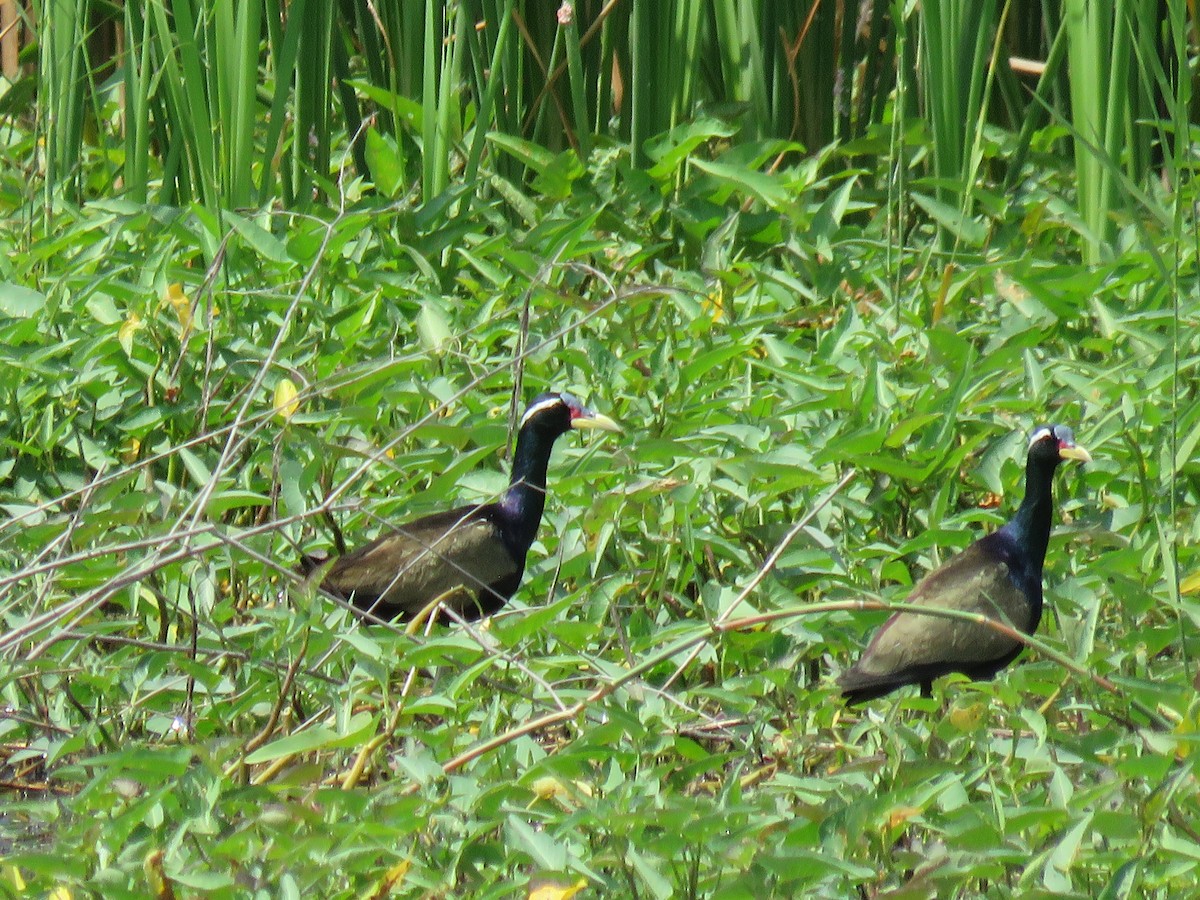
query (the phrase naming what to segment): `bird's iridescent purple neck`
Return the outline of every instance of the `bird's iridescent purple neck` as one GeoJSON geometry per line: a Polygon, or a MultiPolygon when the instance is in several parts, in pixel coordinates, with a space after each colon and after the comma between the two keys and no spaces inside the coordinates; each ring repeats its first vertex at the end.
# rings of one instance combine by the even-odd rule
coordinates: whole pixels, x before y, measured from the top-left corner
{"type": "Polygon", "coordinates": [[[1025,492],[1021,503],[1013,518],[1000,530],[1019,546],[1025,559],[1033,566],[1034,574],[1040,578],[1048,545],[1053,513],[1052,489],[1053,477],[1060,460],[1056,450],[1053,456],[1038,453],[1031,450],[1026,467],[1025,492]]]}
{"type": "Polygon", "coordinates": [[[513,548],[523,555],[533,543],[544,509],[549,459],[554,442],[563,430],[539,428],[536,422],[528,421],[518,433],[510,485],[498,504],[499,511],[509,525],[513,548]]]}

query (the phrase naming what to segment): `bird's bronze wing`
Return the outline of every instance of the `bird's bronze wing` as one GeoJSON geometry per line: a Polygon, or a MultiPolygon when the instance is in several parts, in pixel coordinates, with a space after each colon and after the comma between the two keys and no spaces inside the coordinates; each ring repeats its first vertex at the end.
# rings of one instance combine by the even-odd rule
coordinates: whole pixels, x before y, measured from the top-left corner
{"type": "MultiPolygon", "coordinates": [[[[880,629],[855,668],[862,675],[885,675],[923,666],[960,664],[970,666],[1001,659],[1015,650],[1020,643],[988,626],[963,620],[904,611],[894,614],[880,629]]],[[[977,613],[1024,631],[1032,628],[1030,602],[1010,578],[1008,565],[982,550],[977,544],[969,547],[918,583],[906,601],[915,605],[977,613]]]]}
{"type": "Polygon", "coordinates": [[[489,586],[519,573],[519,566],[507,551],[495,522],[480,514],[481,507],[464,507],[422,518],[398,527],[364,547],[336,560],[323,581],[324,588],[354,602],[359,608],[368,609],[377,604],[391,616],[399,613],[414,614],[440,595],[461,586],[473,597],[489,586]]]}

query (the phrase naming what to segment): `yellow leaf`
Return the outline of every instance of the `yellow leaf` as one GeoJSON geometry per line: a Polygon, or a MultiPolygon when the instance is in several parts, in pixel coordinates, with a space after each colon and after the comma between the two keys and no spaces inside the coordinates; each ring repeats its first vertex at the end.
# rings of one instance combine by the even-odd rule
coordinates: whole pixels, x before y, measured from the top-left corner
{"type": "Polygon", "coordinates": [[[163,864],[164,854],[161,849],[154,849],[147,854],[143,862],[143,871],[146,877],[152,896],[160,900],[175,900],[175,894],[172,882],[165,872],[163,864]]]}
{"type": "Polygon", "coordinates": [[[192,321],[191,303],[183,290],[181,283],[173,283],[168,286],[163,299],[164,303],[171,304],[176,314],[183,332],[187,333],[191,329],[192,321]]]}
{"type": "Polygon", "coordinates": [[[1191,594],[1200,592],[1200,570],[1182,578],[1179,588],[1181,594],[1191,594]]]}
{"type": "Polygon", "coordinates": [[[985,711],[985,703],[976,703],[964,706],[956,706],[949,712],[949,720],[954,727],[961,731],[972,731],[978,726],[982,719],[985,711]]]}
{"type": "Polygon", "coordinates": [[[60,885],[52,889],[48,895],[48,900],[72,900],[72,894],[68,888],[60,885]]]}
{"type": "Polygon", "coordinates": [[[273,409],[275,413],[283,418],[285,422],[290,420],[299,409],[298,390],[295,384],[289,378],[282,378],[275,387],[273,401],[273,409]]]}
{"type": "Polygon", "coordinates": [[[1196,742],[1192,740],[1197,732],[1198,722],[1190,717],[1185,715],[1176,725],[1172,733],[1176,737],[1175,756],[1180,761],[1187,759],[1192,753],[1196,742]]]}
{"type": "Polygon", "coordinates": [[[19,891],[24,891],[26,887],[26,883],[23,878],[18,867],[10,864],[7,868],[8,879],[14,887],[19,891]]]}
{"type": "Polygon", "coordinates": [[[122,461],[127,464],[131,464],[137,460],[139,455],[141,445],[139,439],[135,437],[130,437],[120,446],[119,455],[122,461]]]}
{"type": "Polygon", "coordinates": [[[538,799],[545,800],[553,799],[560,801],[565,801],[580,797],[592,797],[592,789],[587,783],[579,781],[565,783],[556,778],[549,776],[545,776],[536,779],[532,782],[531,787],[538,799]]]}
{"type": "Polygon", "coordinates": [[[128,356],[132,356],[132,350],[134,335],[145,326],[140,317],[136,312],[130,312],[125,320],[118,329],[118,340],[122,348],[128,356]]]}
{"type": "Polygon", "coordinates": [[[411,866],[411,860],[404,860],[390,868],[379,880],[370,894],[366,896],[373,900],[385,897],[400,885],[411,866]]]}
{"type": "Polygon", "coordinates": [[[541,881],[536,884],[531,881],[527,900],[568,900],[588,885],[586,879],[581,878],[573,884],[565,885],[547,880],[541,881]]]}
{"type": "Polygon", "coordinates": [[[535,779],[532,783],[531,787],[537,797],[542,800],[553,799],[561,797],[568,797],[569,793],[561,781],[553,777],[547,776],[535,779]]]}
{"type": "Polygon", "coordinates": [[[922,810],[916,807],[896,807],[889,813],[888,822],[888,828],[894,828],[921,814],[922,810]]]}
{"type": "Polygon", "coordinates": [[[702,310],[708,313],[714,322],[718,322],[723,318],[725,313],[724,304],[724,298],[720,288],[710,292],[701,303],[702,310]]]}
{"type": "Polygon", "coordinates": [[[937,324],[941,319],[945,309],[945,304],[952,282],[953,277],[956,271],[955,265],[951,263],[945,266],[940,287],[934,303],[933,311],[931,316],[933,324],[937,324]]]}

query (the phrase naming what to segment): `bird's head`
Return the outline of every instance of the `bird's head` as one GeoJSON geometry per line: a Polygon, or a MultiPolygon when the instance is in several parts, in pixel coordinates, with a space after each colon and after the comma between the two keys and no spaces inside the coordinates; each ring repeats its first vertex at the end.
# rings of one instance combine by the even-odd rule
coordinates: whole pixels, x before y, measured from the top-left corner
{"type": "Polygon", "coordinates": [[[1028,453],[1030,461],[1039,460],[1053,463],[1055,465],[1062,460],[1073,460],[1081,462],[1091,462],[1091,456],[1085,448],[1076,444],[1072,430],[1065,425],[1043,425],[1034,429],[1031,435],[1028,453]]]}
{"type": "Polygon", "coordinates": [[[620,433],[621,428],[609,417],[589,409],[571,394],[564,392],[552,392],[539,395],[529,404],[520,422],[520,430],[530,427],[556,436],[572,429],[598,429],[620,433]]]}

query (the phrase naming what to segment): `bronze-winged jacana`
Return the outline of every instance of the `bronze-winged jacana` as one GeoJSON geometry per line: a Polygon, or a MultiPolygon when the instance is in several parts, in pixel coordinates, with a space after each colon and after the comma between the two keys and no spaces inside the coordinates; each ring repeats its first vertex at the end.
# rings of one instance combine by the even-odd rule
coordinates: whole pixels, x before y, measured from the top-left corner
{"type": "MultiPolygon", "coordinates": [[[[395,527],[369,544],[334,561],[322,577],[322,588],[380,619],[411,619],[437,599],[460,616],[470,620],[494,613],[506,603],[520,584],[527,554],[535,538],[544,510],[548,462],[555,439],[573,429],[621,430],[613,420],[586,407],[569,393],[542,393],[531,402],[520,421],[509,489],[496,502],[467,506],[428,515],[395,527]]],[[[305,556],[300,566],[307,575],[324,565],[326,561],[305,556]]]]}
{"type": "MultiPolygon", "coordinates": [[[[1072,430],[1062,425],[1036,427],[1031,436],[1027,455],[1025,495],[1013,519],[996,531],[981,538],[921,580],[905,601],[911,605],[979,613],[1029,634],[1035,633],[1043,610],[1042,571],[1051,528],[1053,475],[1062,460],[1091,461],[1087,451],[1075,443],[1072,430]]],[[[874,699],[908,684],[920,684],[924,695],[930,695],[934,678],[957,671],[975,680],[989,679],[1019,656],[1024,644],[984,624],[902,610],[891,616],[875,634],[859,661],[836,679],[848,704],[874,699]]]]}

